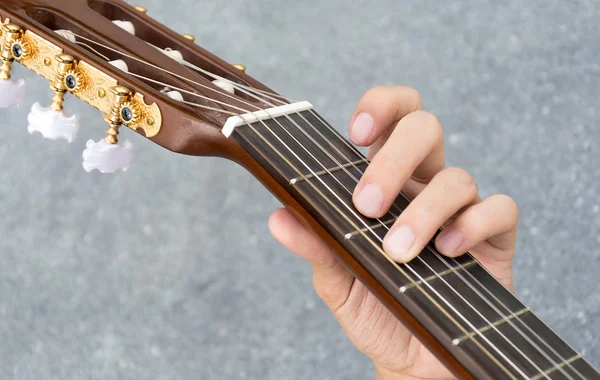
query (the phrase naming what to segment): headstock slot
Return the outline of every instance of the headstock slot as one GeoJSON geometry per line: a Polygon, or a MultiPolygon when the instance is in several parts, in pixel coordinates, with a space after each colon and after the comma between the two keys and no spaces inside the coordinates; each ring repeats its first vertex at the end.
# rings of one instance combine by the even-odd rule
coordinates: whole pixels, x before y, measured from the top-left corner
{"type": "MultiPolygon", "coordinates": [[[[185,60],[209,72],[239,84],[256,88],[270,92],[272,91],[235,68],[214,56],[170,29],[165,32],[163,27],[157,28],[153,19],[129,6],[125,6],[117,2],[102,0],[91,0],[87,2],[91,9],[110,21],[116,20],[129,21],[134,25],[137,37],[163,50],[168,48],[179,51],[183,56],[185,60]]],[[[235,95],[248,102],[263,105],[254,98],[242,92],[239,92],[235,95]]],[[[215,78],[199,72],[194,72],[212,82],[215,78]]]]}
{"type": "MultiPolygon", "coordinates": [[[[174,82],[173,77],[165,72],[154,69],[154,68],[135,59],[130,56],[105,47],[86,40],[82,40],[75,44],[78,48],[86,50],[89,54],[93,54],[98,60],[107,61],[121,60],[126,63],[130,70],[137,75],[150,78],[155,81],[143,81],[149,86],[159,92],[166,87],[156,82],[167,83],[187,91],[196,93],[197,91],[190,85],[186,83],[178,83],[174,82]]],[[[61,15],[52,11],[45,9],[39,9],[31,8],[27,12],[30,17],[52,30],[68,30],[79,36],[95,41],[96,39],[93,35],[61,15]]],[[[201,99],[183,92],[184,99],[190,102],[200,102],[201,99]]],[[[65,39],[64,43],[69,43],[65,39]]]]}

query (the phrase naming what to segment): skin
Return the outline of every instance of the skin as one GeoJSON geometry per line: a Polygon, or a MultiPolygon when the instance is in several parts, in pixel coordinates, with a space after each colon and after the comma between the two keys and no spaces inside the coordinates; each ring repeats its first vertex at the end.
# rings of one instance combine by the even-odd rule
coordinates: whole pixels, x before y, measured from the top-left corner
{"type": "MultiPolygon", "coordinates": [[[[360,101],[352,118],[349,137],[357,145],[370,147],[369,157],[372,161],[356,188],[353,199],[357,210],[369,217],[382,217],[401,190],[414,200],[384,238],[384,249],[394,260],[403,263],[411,260],[421,251],[440,226],[445,226],[444,232],[436,240],[437,249],[446,256],[456,257],[469,251],[508,288],[513,289],[512,267],[519,214],[515,202],[507,195],[495,195],[483,200],[479,197],[475,181],[464,169],[445,167],[443,130],[435,116],[422,110],[421,98],[415,89],[397,86],[385,86],[368,90],[360,101]]],[[[453,379],[451,373],[400,323],[387,310],[363,285],[350,274],[334,256],[324,242],[298,222],[285,208],[274,212],[269,219],[269,227],[274,237],[287,248],[312,264],[314,285],[318,294],[330,308],[352,342],[358,349],[373,360],[378,380],[415,379],[453,379]]]]}

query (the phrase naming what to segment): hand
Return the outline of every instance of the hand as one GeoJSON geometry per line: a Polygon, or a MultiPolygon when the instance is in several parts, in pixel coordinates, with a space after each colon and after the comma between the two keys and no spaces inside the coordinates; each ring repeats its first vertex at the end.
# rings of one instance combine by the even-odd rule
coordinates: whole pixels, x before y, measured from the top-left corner
{"type": "MultiPolygon", "coordinates": [[[[436,240],[437,249],[446,256],[456,257],[469,251],[501,281],[512,290],[512,265],[517,231],[518,211],[515,202],[506,195],[495,195],[481,201],[472,177],[463,169],[445,167],[443,130],[434,115],[421,111],[421,98],[415,90],[403,87],[385,86],[369,90],[360,101],[354,115],[350,131],[351,140],[359,146],[370,146],[369,157],[372,161],[355,189],[354,204],[361,213],[369,217],[382,217],[400,192],[404,191],[413,201],[401,215],[384,240],[384,250],[397,262],[407,262],[414,258],[442,225],[447,226],[436,240]]],[[[412,335],[334,256],[324,242],[303,226],[284,208],[272,214],[269,223],[272,235],[285,246],[312,264],[314,285],[319,295],[331,309],[354,345],[373,360],[379,379],[447,379],[453,377],[448,370],[430,353],[412,335]]]]}

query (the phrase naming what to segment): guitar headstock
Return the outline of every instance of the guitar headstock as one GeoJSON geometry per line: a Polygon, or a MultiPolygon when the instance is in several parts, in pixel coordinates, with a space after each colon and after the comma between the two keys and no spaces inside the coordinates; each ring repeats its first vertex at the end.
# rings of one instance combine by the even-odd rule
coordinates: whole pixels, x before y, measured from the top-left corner
{"type": "MultiPolygon", "coordinates": [[[[119,128],[128,127],[167,149],[182,154],[223,156],[235,159],[240,149],[220,132],[231,117],[286,104],[285,100],[268,88],[246,75],[244,66],[227,63],[198,46],[191,35],[180,35],[152,19],[143,7],[133,7],[120,0],[4,0],[0,5],[0,108],[24,103],[25,82],[11,76],[12,66],[18,62],[50,82],[49,99],[34,104],[28,117],[30,133],[38,132],[50,140],[64,139],[72,143],[79,130],[78,117],[65,111],[63,105],[64,96],[74,96],[102,112],[108,128],[103,139],[97,142],[89,140],[83,156],[85,169],[111,172],[128,167],[132,157],[131,143],[118,140],[119,128]]],[[[102,132],[85,130],[91,135],[97,136],[102,132]]]]}

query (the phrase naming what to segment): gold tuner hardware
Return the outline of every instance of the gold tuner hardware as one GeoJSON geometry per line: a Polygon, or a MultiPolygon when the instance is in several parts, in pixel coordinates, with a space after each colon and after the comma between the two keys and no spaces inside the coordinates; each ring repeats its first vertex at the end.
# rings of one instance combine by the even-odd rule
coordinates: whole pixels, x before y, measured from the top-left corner
{"type": "Polygon", "coordinates": [[[183,34],[182,37],[192,42],[195,42],[196,38],[194,35],[190,34],[183,34]]]}
{"type": "Polygon", "coordinates": [[[54,92],[54,94],[50,108],[57,112],[63,111],[63,107],[64,97],[67,92],[72,90],[78,86],[75,78],[73,69],[75,64],[75,60],[72,56],[64,54],[56,56],[56,61],[58,64],[58,69],[56,77],[50,87],[54,92]]]}
{"type": "Polygon", "coordinates": [[[135,6],[135,9],[140,12],[143,13],[147,13],[147,11],[148,11],[146,7],[142,6],[135,6]]]}
{"type": "Polygon", "coordinates": [[[15,59],[19,59],[24,58],[25,52],[30,53],[30,46],[22,47],[24,46],[16,43],[21,40],[23,33],[22,29],[18,26],[13,24],[6,24],[1,27],[3,38],[3,42],[1,48],[1,54],[2,64],[0,68],[0,80],[9,80],[11,77],[10,72],[11,74],[12,64],[15,59]]]}
{"type": "Polygon", "coordinates": [[[107,135],[104,139],[105,142],[113,145],[118,143],[117,137],[119,133],[119,128],[121,124],[130,124],[136,115],[135,112],[137,111],[137,117],[140,118],[140,113],[139,108],[133,109],[131,104],[132,94],[129,89],[121,86],[116,86],[111,89],[113,96],[113,104],[110,113],[105,118],[109,125],[107,132],[107,135]]]}
{"type": "Polygon", "coordinates": [[[233,64],[233,68],[234,67],[239,70],[245,73],[247,69],[247,67],[245,65],[241,64],[233,64]]]}

